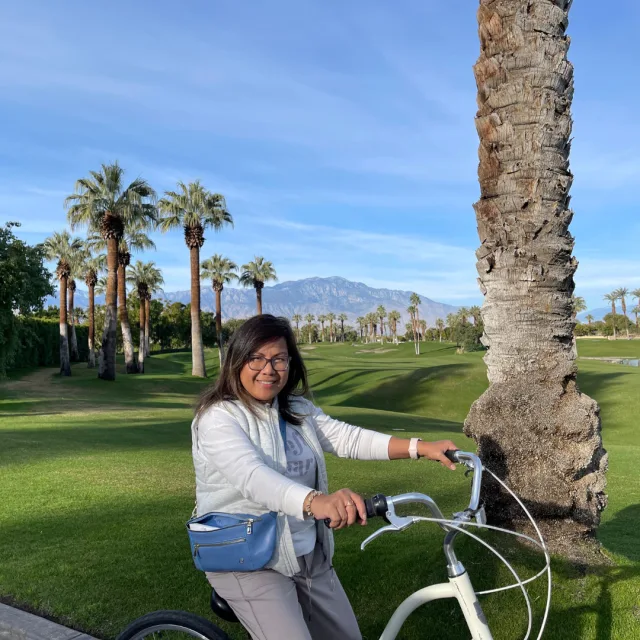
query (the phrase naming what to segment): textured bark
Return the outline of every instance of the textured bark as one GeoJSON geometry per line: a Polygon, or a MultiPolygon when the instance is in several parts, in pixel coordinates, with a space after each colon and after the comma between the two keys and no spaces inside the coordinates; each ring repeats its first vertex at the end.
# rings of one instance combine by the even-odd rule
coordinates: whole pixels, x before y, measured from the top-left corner
{"type": "Polygon", "coordinates": [[[70,341],[70,357],[71,361],[75,362],[79,361],[79,354],[76,333],[75,327],[74,304],[74,296],[76,288],[76,284],[74,278],[69,278],[67,287],[68,297],[68,303],[67,316],[70,321],[69,323],[68,321],[70,341]]]}
{"type": "Polygon", "coordinates": [[[204,356],[204,349],[202,340],[200,302],[200,276],[199,246],[190,246],[190,253],[191,279],[191,331],[192,353],[192,375],[199,377],[206,377],[206,372],[204,356]]]}
{"type": "Polygon", "coordinates": [[[117,276],[118,262],[117,239],[113,236],[107,238],[107,282],[105,320],[100,352],[99,357],[98,377],[107,380],[115,380],[117,312],[117,276]]]}
{"type": "Polygon", "coordinates": [[[88,368],[95,368],[95,292],[95,283],[91,282],[88,283],[89,295],[88,319],[89,323],[88,342],[89,349],[88,362],[88,368]]]}
{"type": "MultiPolygon", "coordinates": [[[[481,245],[477,252],[480,289],[485,297],[482,311],[485,333],[482,341],[489,349],[485,357],[491,386],[473,405],[465,423],[465,432],[478,442],[480,455],[487,466],[503,476],[530,508],[543,527],[552,550],[574,555],[583,547],[575,543],[592,537],[607,499],[604,492],[607,457],[601,442],[598,404],[578,390],[572,340],[574,325],[571,298],[577,261],[572,256],[574,241],[568,229],[572,216],[568,193],[572,180],[568,162],[572,122],[570,112],[573,89],[573,69],[566,56],[570,43],[565,34],[570,0],[481,0],[478,15],[481,55],[474,68],[478,91],[479,179],[482,198],[474,205],[481,245]]],[[[490,514],[499,522],[521,518],[516,504],[489,482],[485,496],[490,514]]]]}
{"type": "Polygon", "coordinates": [[[222,334],[221,307],[221,294],[223,290],[224,286],[213,281],[213,286],[215,293],[215,297],[216,309],[215,313],[216,333],[219,349],[219,357],[220,367],[222,367],[224,356],[224,348],[222,334]]]}
{"type": "Polygon", "coordinates": [[[150,356],[150,300],[151,300],[149,294],[145,300],[145,356],[148,357],[150,356]]]}
{"type": "Polygon", "coordinates": [[[119,253],[119,259],[117,280],[118,298],[118,310],[123,342],[123,346],[125,359],[126,374],[133,374],[138,373],[138,369],[135,358],[135,353],[130,324],[127,311],[126,296],[126,268],[129,262],[129,254],[125,254],[119,253]]]}
{"type": "Polygon", "coordinates": [[[255,284],[256,293],[257,315],[262,315],[262,289],[265,285],[257,280],[255,284]]]}
{"type": "Polygon", "coordinates": [[[60,318],[59,322],[60,332],[60,375],[71,376],[69,347],[67,315],[67,274],[63,274],[59,277],[60,299],[60,318]]]}

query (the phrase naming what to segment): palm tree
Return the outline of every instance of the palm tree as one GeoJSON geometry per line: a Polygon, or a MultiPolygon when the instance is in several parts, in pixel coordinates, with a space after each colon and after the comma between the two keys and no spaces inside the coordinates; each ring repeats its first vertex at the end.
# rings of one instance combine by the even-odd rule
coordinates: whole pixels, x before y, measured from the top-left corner
{"type": "MultiPolygon", "coordinates": [[[[631,296],[636,299],[638,304],[636,305],[636,309],[640,304],[640,288],[635,289],[631,291],[631,296]]],[[[636,325],[638,328],[637,314],[636,316],[636,325]]]]}
{"type": "Polygon", "coordinates": [[[631,309],[631,312],[635,314],[635,321],[636,329],[639,329],[640,327],[639,323],[640,305],[637,305],[631,309]]]}
{"type": "Polygon", "coordinates": [[[382,341],[384,344],[385,327],[384,323],[384,319],[388,316],[385,308],[383,305],[379,305],[376,311],[376,315],[380,320],[380,330],[382,341]]]}
{"type": "Polygon", "coordinates": [[[224,348],[222,334],[221,305],[221,295],[225,284],[228,284],[237,279],[237,265],[229,259],[215,253],[210,259],[201,262],[201,278],[205,280],[211,280],[213,289],[216,297],[216,312],[215,316],[216,324],[216,330],[218,341],[220,366],[222,367],[224,356],[224,348]]]}
{"type": "Polygon", "coordinates": [[[326,316],[327,321],[329,322],[330,342],[335,342],[334,326],[334,322],[336,318],[336,316],[333,312],[329,312],[326,316]]]}
{"type": "Polygon", "coordinates": [[[439,336],[439,342],[442,342],[442,334],[445,327],[445,323],[444,322],[441,318],[437,318],[435,324],[436,329],[438,330],[439,336]]]}
{"type": "Polygon", "coordinates": [[[308,314],[305,317],[305,321],[307,322],[308,332],[309,342],[311,345],[312,339],[312,332],[313,326],[312,324],[315,319],[314,315],[312,314],[308,314]]]}
{"type": "Polygon", "coordinates": [[[292,316],[292,320],[296,325],[296,338],[299,343],[300,340],[300,333],[299,324],[302,320],[302,316],[301,315],[296,313],[292,316]]]}
{"type": "Polygon", "coordinates": [[[200,270],[200,250],[205,241],[204,232],[208,227],[217,232],[227,225],[233,225],[232,215],[227,211],[225,199],[222,195],[210,192],[197,180],[186,185],[182,180],[177,185],[177,191],[166,191],[164,197],[157,203],[162,215],[157,225],[162,232],[181,227],[184,231],[185,242],[190,252],[191,295],[190,299],[192,362],[192,376],[206,377],[201,325],[200,270]]]}
{"type": "Polygon", "coordinates": [[[469,315],[472,317],[474,325],[476,327],[480,325],[482,321],[481,318],[481,308],[476,305],[469,308],[469,315]]]}
{"type": "Polygon", "coordinates": [[[585,318],[586,319],[589,326],[591,326],[592,323],[594,319],[594,316],[590,314],[587,314],[585,318]]]}
{"type": "MultiPolygon", "coordinates": [[[[126,374],[137,374],[139,370],[135,357],[135,351],[132,336],[127,306],[127,294],[126,285],[129,280],[127,276],[127,269],[130,263],[132,251],[141,251],[155,248],[155,244],[146,233],[150,227],[150,223],[147,219],[132,217],[125,223],[123,233],[118,243],[117,299],[118,305],[118,315],[120,322],[125,360],[126,374]]],[[[105,240],[99,235],[93,234],[88,237],[88,245],[94,249],[102,249],[106,248],[105,240]]],[[[144,349],[142,356],[144,361],[144,349]]]]}
{"type": "Polygon", "coordinates": [[[88,339],[88,368],[95,368],[95,290],[100,272],[106,267],[106,254],[102,253],[91,257],[87,243],[85,243],[85,260],[83,265],[84,281],[88,288],[88,320],[89,324],[88,339]]]}
{"type": "Polygon", "coordinates": [[[256,291],[257,315],[262,315],[262,290],[266,282],[271,281],[277,281],[277,276],[273,264],[269,261],[265,261],[263,257],[256,256],[253,261],[241,266],[242,273],[239,279],[240,283],[246,287],[253,287],[256,291]]]}
{"type": "Polygon", "coordinates": [[[427,328],[427,322],[425,319],[421,319],[418,323],[420,327],[421,339],[421,341],[425,341],[426,337],[425,339],[427,328]]]}
{"type": "Polygon", "coordinates": [[[160,292],[164,293],[161,287],[164,283],[163,277],[161,271],[157,268],[153,262],[148,263],[147,280],[147,296],[145,300],[145,357],[151,357],[150,344],[150,326],[151,304],[151,300],[154,293],[160,292]]]}
{"type": "Polygon", "coordinates": [[[396,310],[391,310],[388,315],[388,320],[393,339],[394,344],[398,344],[397,331],[397,323],[401,320],[401,316],[400,312],[396,310]]]}
{"type": "Polygon", "coordinates": [[[407,312],[409,313],[412,330],[414,346],[414,350],[416,355],[419,353],[417,343],[417,321],[416,317],[417,313],[417,309],[416,305],[412,304],[407,308],[407,312]]]}
{"type": "Polygon", "coordinates": [[[75,362],[79,361],[79,354],[75,326],[76,325],[74,304],[75,292],[77,288],[75,278],[82,276],[83,263],[86,257],[84,244],[71,253],[69,262],[70,270],[68,278],[67,287],[68,300],[67,307],[67,312],[69,323],[70,361],[75,362]]]}
{"type": "MultiPolygon", "coordinates": [[[[413,293],[410,297],[410,301],[411,305],[415,307],[415,311],[414,316],[416,328],[413,333],[416,334],[418,329],[420,320],[419,315],[419,305],[422,303],[420,298],[417,293],[413,293]]],[[[417,339],[414,341],[416,351],[416,355],[420,355],[420,345],[417,339]]]]}
{"type": "Polygon", "coordinates": [[[325,329],[324,324],[327,320],[327,316],[325,315],[318,315],[318,318],[317,318],[321,325],[321,341],[324,342],[325,336],[325,329]]]}
{"type": "Polygon", "coordinates": [[[357,317],[356,319],[356,323],[358,324],[360,331],[360,339],[362,343],[364,340],[364,329],[366,325],[366,319],[363,317],[357,317]]]}
{"type": "Polygon", "coordinates": [[[347,319],[348,321],[348,316],[344,313],[340,313],[338,317],[341,323],[341,342],[344,342],[344,323],[347,319]]]}
{"type": "Polygon", "coordinates": [[[628,340],[629,338],[629,320],[627,314],[626,300],[626,296],[630,294],[627,288],[622,287],[617,289],[612,293],[616,294],[621,304],[622,312],[625,318],[625,322],[626,334],[628,340]]]}
{"type": "Polygon", "coordinates": [[[367,336],[367,342],[371,342],[373,338],[374,332],[375,315],[372,313],[368,313],[365,317],[366,322],[368,331],[367,336]]]}
{"type": "Polygon", "coordinates": [[[100,171],[90,171],[90,177],[79,179],[75,185],[75,193],[65,198],[65,205],[68,209],[68,220],[73,230],[78,226],[87,226],[91,232],[99,233],[105,241],[107,249],[107,280],[105,321],[99,365],[98,377],[109,380],[115,380],[117,298],[118,246],[126,225],[134,221],[144,221],[152,224],[156,220],[155,193],[145,180],[138,178],[125,187],[123,181],[124,170],[116,163],[109,165],[103,164],[100,171]]]}
{"type": "Polygon", "coordinates": [[[572,309],[574,316],[576,316],[583,311],[587,310],[587,306],[584,297],[572,295],[571,302],[572,300],[572,309]]]}
{"type": "Polygon", "coordinates": [[[76,258],[77,252],[84,247],[80,238],[72,238],[67,230],[60,232],[55,232],[43,242],[47,259],[57,261],[56,272],[59,281],[60,313],[59,327],[60,331],[60,375],[71,376],[69,350],[69,336],[67,318],[67,291],[68,281],[71,271],[71,264],[76,258]]]}
{"type": "Polygon", "coordinates": [[[616,306],[615,304],[618,299],[617,291],[612,292],[604,295],[603,299],[611,303],[612,314],[613,334],[613,339],[615,340],[617,336],[616,331],[616,306]]]}
{"type": "Polygon", "coordinates": [[[139,303],[139,337],[138,360],[138,373],[144,373],[144,360],[146,352],[145,345],[145,328],[146,324],[145,311],[145,302],[148,295],[148,289],[146,281],[145,270],[146,266],[142,261],[138,260],[130,269],[126,276],[126,282],[133,285],[134,291],[137,295],[139,303]]]}
{"type": "Polygon", "coordinates": [[[149,354],[149,338],[148,334],[150,326],[149,316],[151,293],[152,286],[156,290],[162,282],[162,277],[160,272],[156,267],[154,262],[143,263],[139,259],[131,268],[126,277],[126,281],[133,286],[139,301],[139,337],[138,360],[138,369],[140,373],[144,373],[144,360],[149,354]]]}
{"type": "MultiPolygon", "coordinates": [[[[550,549],[579,552],[579,543],[594,531],[606,502],[604,490],[607,457],[602,447],[598,406],[592,399],[581,393],[576,383],[576,367],[571,338],[574,326],[570,307],[577,261],[572,257],[574,240],[568,228],[574,212],[569,209],[569,191],[572,181],[569,163],[572,122],[573,68],[566,58],[570,40],[565,33],[571,2],[539,0],[481,2],[478,12],[480,55],[474,69],[478,89],[476,123],[480,143],[478,173],[481,199],[474,204],[480,247],[477,252],[478,283],[484,295],[483,317],[489,387],[472,406],[465,422],[464,432],[476,440],[482,461],[499,463],[507,483],[543,523],[550,549]]],[[[503,521],[519,520],[518,507],[492,480],[484,495],[495,516],[503,521]]]]}

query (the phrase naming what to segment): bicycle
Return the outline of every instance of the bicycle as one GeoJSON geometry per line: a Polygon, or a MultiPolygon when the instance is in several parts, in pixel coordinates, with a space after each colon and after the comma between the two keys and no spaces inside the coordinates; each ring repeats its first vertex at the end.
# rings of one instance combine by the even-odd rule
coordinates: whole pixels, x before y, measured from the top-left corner
{"type": "MultiPolygon", "coordinates": [[[[524,505],[502,480],[483,466],[476,454],[451,450],[447,455],[451,461],[463,464],[473,476],[469,506],[463,511],[454,513],[452,519],[446,519],[433,499],[422,493],[408,493],[395,496],[377,495],[365,500],[368,518],[381,517],[388,523],[374,532],[362,542],[361,549],[385,533],[400,532],[419,522],[435,522],[446,532],[443,548],[447,564],[448,582],[428,586],[413,593],[398,606],[383,631],[380,640],[395,640],[408,616],[420,606],[437,599],[454,598],[458,601],[473,640],[492,640],[493,637],[477,596],[519,587],[524,595],[528,613],[528,626],[524,640],[528,640],[532,626],[532,609],[525,585],[547,573],[548,583],[547,600],[538,640],[542,637],[550,607],[551,593],[550,557],[537,525],[524,505]],[[458,559],[453,548],[454,541],[460,533],[470,536],[495,554],[511,572],[515,579],[514,584],[476,593],[465,568],[458,559]],[[523,534],[487,524],[485,511],[480,502],[480,493],[483,471],[487,471],[519,504],[531,522],[538,536],[539,541],[523,534]],[[545,567],[533,577],[523,581],[506,559],[488,543],[465,529],[475,527],[504,532],[529,541],[543,550],[546,562],[545,567]],[[413,503],[425,505],[433,517],[396,515],[396,507],[413,503]]],[[[156,611],[135,620],[119,635],[117,640],[176,640],[180,638],[195,638],[199,640],[229,640],[229,636],[213,623],[197,615],[181,611],[156,611]],[[169,635],[174,632],[181,635],[169,635]]],[[[211,608],[216,615],[229,622],[239,622],[229,605],[212,589],[211,608]]]]}

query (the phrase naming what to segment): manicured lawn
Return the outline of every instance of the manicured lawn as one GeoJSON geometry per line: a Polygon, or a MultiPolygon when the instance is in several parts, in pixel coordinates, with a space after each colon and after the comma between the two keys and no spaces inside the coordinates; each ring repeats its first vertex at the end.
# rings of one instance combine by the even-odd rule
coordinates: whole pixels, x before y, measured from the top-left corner
{"type": "MultiPolygon", "coordinates": [[[[71,379],[60,379],[54,370],[40,370],[0,383],[0,558],[0,594],[103,639],[112,638],[133,618],[157,608],[186,609],[208,617],[208,583],[192,565],[184,526],[193,506],[194,483],[191,456],[190,423],[194,401],[206,382],[190,378],[190,353],[154,355],[144,376],[120,376],[113,384],[100,381],[83,365],[75,365],[71,379]]],[[[635,368],[580,359],[579,385],[601,403],[605,444],[610,453],[609,502],[599,534],[611,564],[603,567],[575,567],[559,559],[554,562],[554,606],[545,637],[599,640],[631,640],[640,636],[640,549],[637,532],[640,527],[640,485],[638,481],[640,394],[640,371],[635,368]]],[[[315,400],[330,414],[370,428],[399,435],[454,439],[462,448],[473,446],[460,432],[471,402],[487,387],[481,354],[457,355],[451,344],[427,343],[418,359],[411,345],[387,346],[388,352],[378,352],[379,346],[321,345],[306,354],[315,400]]],[[[336,567],[354,606],[366,639],[377,638],[398,602],[418,587],[446,580],[439,528],[427,524],[379,539],[361,553],[359,544],[378,522],[366,529],[355,528],[337,533],[336,567]]],[[[368,495],[381,491],[390,494],[413,490],[431,494],[447,514],[465,505],[468,494],[468,479],[424,461],[364,462],[331,459],[327,460],[333,488],[347,486],[368,495]]],[[[401,638],[467,639],[461,614],[447,601],[424,607],[412,616],[401,638]]],[[[521,595],[514,592],[482,598],[497,639],[522,638],[525,618],[521,595]]],[[[462,542],[459,551],[478,589],[509,583],[509,574],[475,544],[462,542]]],[[[639,357],[640,342],[579,340],[580,355],[639,357]]],[[[492,537],[523,574],[530,575],[542,565],[536,556],[502,539],[492,537]]],[[[542,611],[545,584],[541,581],[531,589],[536,612],[542,611]]],[[[210,373],[216,375],[217,351],[206,358],[210,373]]],[[[221,624],[233,638],[245,638],[237,627],[221,624]]]]}

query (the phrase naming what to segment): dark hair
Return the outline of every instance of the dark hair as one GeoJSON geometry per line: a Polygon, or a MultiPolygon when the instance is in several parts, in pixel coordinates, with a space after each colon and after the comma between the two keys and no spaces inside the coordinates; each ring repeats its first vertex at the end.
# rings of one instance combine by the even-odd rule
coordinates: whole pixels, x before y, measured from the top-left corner
{"type": "Polygon", "coordinates": [[[267,314],[261,314],[253,317],[244,322],[233,334],[228,344],[220,375],[215,383],[204,390],[200,397],[196,410],[196,417],[216,403],[226,400],[240,400],[254,414],[258,403],[243,387],[240,377],[241,371],[251,355],[261,348],[264,344],[280,338],[285,338],[290,359],[288,381],[278,395],[279,412],[287,422],[297,425],[302,424],[302,417],[292,412],[290,406],[291,396],[302,396],[308,393],[307,371],[297,346],[292,328],[287,319],[267,314]]]}

